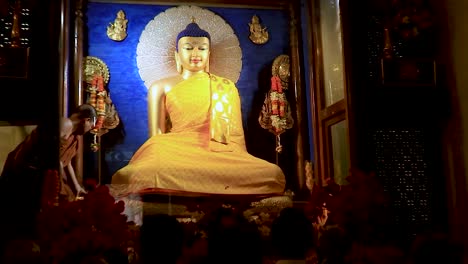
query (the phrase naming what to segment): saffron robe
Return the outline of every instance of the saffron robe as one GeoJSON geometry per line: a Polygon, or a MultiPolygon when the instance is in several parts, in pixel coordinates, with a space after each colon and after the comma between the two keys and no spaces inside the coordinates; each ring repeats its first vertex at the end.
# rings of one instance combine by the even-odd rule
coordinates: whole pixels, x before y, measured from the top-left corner
{"type": "Polygon", "coordinates": [[[283,194],[285,186],[285,177],[282,171],[277,165],[258,158],[248,153],[246,149],[243,131],[240,100],[237,89],[232,81],[217,76],[204,73],[198,73],[174,86],[166,95],[165,105],[173,127],[169,133],[155,135],[148,139],[134,154],[128,165],[117,171],[112,178],[112,185],[126,185],[125,192],[139,192],[155,188],[203,193],[222,194],[283,194]],[[212,139],[213,133],[210,133],[212,105],[212,91],[220,91],[230,96],[229,126],[227,139],[227,144],[212,139]]]}

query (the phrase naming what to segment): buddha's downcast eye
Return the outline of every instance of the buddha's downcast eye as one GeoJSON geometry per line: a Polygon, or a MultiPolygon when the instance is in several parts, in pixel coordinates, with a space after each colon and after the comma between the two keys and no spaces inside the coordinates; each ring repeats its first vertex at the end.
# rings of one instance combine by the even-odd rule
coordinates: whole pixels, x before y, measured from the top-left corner
{"type": "MultiPolygon", "coordinates": [[[[199,49],[197,50],[204,51],[209,49],[207,45],[203,44],[205,45],[198,46],[197,48],[199,49]]],[[[191,45],[187,45],[189,44],[183,46],[184,51],[185,50],[189,50],[189,51],[194,49],[195,47],[191,45]]]]}
{"type": "Polygon", "coordinates": [[[188,50],[193,50],[193,46],[189,44],[185,44],[183,47],[183,49],[188,50]]]}

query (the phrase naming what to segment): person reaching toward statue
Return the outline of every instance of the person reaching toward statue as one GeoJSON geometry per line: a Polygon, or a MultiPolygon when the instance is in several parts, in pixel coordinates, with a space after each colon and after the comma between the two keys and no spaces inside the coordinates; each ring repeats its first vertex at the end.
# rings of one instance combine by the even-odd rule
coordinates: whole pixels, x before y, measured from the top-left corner
{"type": "Polygon", "coordinates": [[[97,113],[95,108],[88,104],[82,104],[77,108],[69,118],[63,118],[61,122],[60,141],[60,173],[62,181],[66,181],[61,186],[60,194],[70,200],[72,200],[86,192],[83,187],[79,183],[72,164],[72,159],[77,155],[79,140],[81,140],[81,136],[91,131],[91,129],[95,126],[97,118],[97,113]]]}
{"type": "Polygon", "coordinates": [[[58,203],[73,200],[79,193],[84,191],[77,179],[71,162],[77,153],[80,137],[90,131],[96,119],[96,111],[91,105],[83,104],[76,108],[70,116],[62,119],[60,123],[60,148],[59,152],[60,162],[59,171],[46,168],[43,156],[49,146],[45,144],[50,136],[43,124],[37,126],[14,150],[9,153],[0,177],[0,193],[1,207],[9,216],[4,219],[11,228],[8,232],[27,232],[27,226],[33,226],[36,214],[45,206],[52,206],[58,203]],[[44,203],[46,199],[50,204],[44,203]]]}
{"type": "MultiPolygon", "coordinates": [[[[21,177],[26,182],[36,179],[44,174],[45,170],[41,161],[41,156],[44,152],[45,147],[42,143],[45,136],[43,127],[39,125],[12,151],[9,154],[5,163],[4,168],[0,177],[3,185],[15,185],[10,187],[17,188],[22,188],[13,183],[19,183],[21,177]]],[[[62,177],[65,181],[70,172],[74,179],[70,179],[73,183],[73,187],[77,193],[84,191],[77,181],[72,164],[72,160],[76,155],[78,147],[79,136],[83,135],[90,131],[94,124],[96,117],[96,111],[91,105],[84,104],[77,107],[70,117],[63,117],[60,124],[60,171],[62,177]]],[[[64,189],[72,189],[61,185],[61,194],[68,196],[72,195],[64,189]]]]}
{"type": "Polygon", "coordinates": [[[121,184],[128,185],[127,192],[150,191],[160,189],[203,193],[226,194],[283,194],[285,186],[285,177],[282,171],[277,165],[258,158],[248,153],[245,144],[239,91],[231,80],[210,73],[209,66],[211,47],[211,36],[193,21],[177,35],[175,57],[178,75],[157,81],[150,86],[148,98],[150,138],[135,152],[128,165],[123,167],[113,175],[112,184],[121,184]]]}

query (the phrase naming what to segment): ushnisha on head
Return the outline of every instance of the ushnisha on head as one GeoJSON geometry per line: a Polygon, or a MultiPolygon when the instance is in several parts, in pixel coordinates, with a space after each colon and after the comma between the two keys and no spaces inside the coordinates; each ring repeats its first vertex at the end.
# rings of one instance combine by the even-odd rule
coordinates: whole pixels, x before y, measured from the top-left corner
{"type": "Polygon", "coordinates": [[[209,72],[209,57],[210,53],[211,37],[209,33],[198,26],[193,20],[186,28],[177,35],[175,56],[177,71],[183,75],[188,75],[202,71],[209,72]]]}

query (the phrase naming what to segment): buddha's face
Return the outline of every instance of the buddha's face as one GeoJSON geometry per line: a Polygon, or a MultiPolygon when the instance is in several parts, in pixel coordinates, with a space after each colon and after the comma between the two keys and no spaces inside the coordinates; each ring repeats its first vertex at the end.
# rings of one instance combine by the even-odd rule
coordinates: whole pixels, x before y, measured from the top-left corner
{"type": "Polygon", "coordinates": [[[183,69],[188,71],[195,72],[204,71],[207,65],[209,60],[210,48],[210,42],[208,38],[204,37],[181,37],[178,42],[178,52],[176,52],[176,57],[178,57],[179,62],[183,69]]]}

